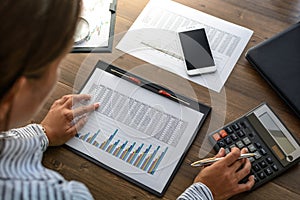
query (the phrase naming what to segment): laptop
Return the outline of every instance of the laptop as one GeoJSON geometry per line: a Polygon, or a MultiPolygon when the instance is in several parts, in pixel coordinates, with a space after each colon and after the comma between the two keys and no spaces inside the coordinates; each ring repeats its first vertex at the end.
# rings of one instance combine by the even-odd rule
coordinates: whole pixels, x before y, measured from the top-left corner
{"type": "Polygon", "coordinates": [[[273,88],[280,96],[291,108],[296,114],[300,119],[300,22],[289,27],[283,31],[279,33],[259,44],[249,49],[246,54],[246,58],[252,66],[256,68],[263,77],[273,88]]]}

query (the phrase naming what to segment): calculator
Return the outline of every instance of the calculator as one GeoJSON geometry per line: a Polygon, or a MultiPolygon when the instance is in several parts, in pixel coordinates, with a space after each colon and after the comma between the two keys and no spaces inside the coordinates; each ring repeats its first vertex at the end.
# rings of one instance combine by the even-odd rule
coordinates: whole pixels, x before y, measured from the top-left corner
{"type": "Polygon", "coordinates": [[[252,189],[253,190],[274,178],[292,166],[299,162],[300,158],[300,148],[299,143],[292,134],[281,121],[266,103],[262,104],[238,119],[209,134],[209,140],[214,146],[214,148],[217,152],[222,146],[228,154],[231,148],[236,147],[240,149],[247,148],[248,152],[255,153],[255,157],[249,158],[252,166],[251,173],[241,181],[242,182],[246,182],[250,174],[253,174],[255,178],[255,184],[252,189]]]}

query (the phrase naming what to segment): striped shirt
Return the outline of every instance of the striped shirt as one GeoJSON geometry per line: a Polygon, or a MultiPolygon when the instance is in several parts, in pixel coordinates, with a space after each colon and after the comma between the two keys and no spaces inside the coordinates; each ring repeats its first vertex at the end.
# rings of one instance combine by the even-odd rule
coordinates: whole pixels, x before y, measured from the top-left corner
{"type": "Polygon", "coordinates": [[[93,199],[93,198],[88,189],[81,183],[74,181],[67,181],[58,173],[43,167],[41,162],[44,150],[46,150],[49,142],[41,127],[35,123],[19,129],[14,129],[1,134],[8,137],[0,139],[0,199],[6,200],[17,199],[31,199],[47,200],[80,199],[93,199]]]}
{"type": "Polygon", "coordinates": [[[213,200],[213,198],[212,194],[210,190],[207,186],[202,183],[198,182],[199,183],[195,183],[185,190],[185,192],[180,195],[177,199],[178,200],[213,200]]]}
{"type": "MultiPolygon", "coordinates": [[[[25,127],[11,130],[0,134],[0,199],[17,199],[32,200],[36,199],[43,200],[70,200],[93,199],[93,198],[86,186],[79,182],[75,181],[67,181],[57,172],[45,168],[42,164],[42,159],[43,153],[48,146],[49,142],[41,126],[37,124],[32,124],[25,127]]],[[[210,191],[203,183],[195,183],[188,188],[185,192],[178,197],[178,200],[197,200],[214,200],[210,191]]]]}

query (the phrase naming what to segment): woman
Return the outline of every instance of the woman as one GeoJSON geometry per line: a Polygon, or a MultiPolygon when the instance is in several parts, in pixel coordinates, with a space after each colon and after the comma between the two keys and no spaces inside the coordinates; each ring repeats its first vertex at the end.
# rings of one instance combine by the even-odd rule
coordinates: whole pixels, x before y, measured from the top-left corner
{"type": "Polygon", "coordinates": [[[77,20],[81,10],[81,0],[44,0],[34,1],[30,0],[12,1],[0,1],[0,23],[2,24],[0,34],[1,41],[0,56],[0,70],[2,77],[0,81],[0,165],[0,199],[92,199],[90,192],[83,184],[74,181],[68,182],[60,175],[43,167],[41,163],[42,154],[48,145],[61,145],[71,138],[84,123],[86,119],[85,114],[97,108],[99,105],[91,105],[72,110],[72,101],[78,101],[88,99],[88,95],[72,96],[65,96],[54,103],[46,117],[40,125],[33,124],[17,129],[11,129],[26,124],[39,109],[57,81],[58,65],[61,60],[69,51],[73,43],[73,37],[77,20]],[[82,116],[75,124],[71,124],[73,117],[82,116]]]}
{"type": "MultiPolygon", "coordinates": [[[[81,0],[41,0],[37,1],[27,0],[14,1],[0,0],[0,22],[1,26],[0,35],[0,71],[2,76],[0,82],[0,199],[92,199],[92,195],[83,184],[75,181],[67,181],[56,172],[44,168],[41,163],[42,155],[48,145],[52,146],[61,145],[73,137],[86,121],[88,113],[98,108],[99,104],[94,104],[77,108],[72,110],[73,102],[89,100],[89,95],[67,95],[54,102],[44,120],[39,124],[32,124],[19,128],[28,122],[41,107],[57,81],[59,63],[69,51],[72,46],[75,29],[81,8],[81,0]]],[[[253,176],[249,177],[249,182],[245,184],[237,184],[250,170],[250,164],[248,160],[236,161],[241,152],[237,149],[233,149],[223,160],[204,169],[195,179],[195,183],[182,194],[181,199],[193,198],[202,199],[224,199],[236,194],[250,189],[254,183],[253,176]],[[226,173],[221,172],[225,167],[229,169],[226,173]]],[[[217,156],[225,156],[223,148],[217,156]]]]}

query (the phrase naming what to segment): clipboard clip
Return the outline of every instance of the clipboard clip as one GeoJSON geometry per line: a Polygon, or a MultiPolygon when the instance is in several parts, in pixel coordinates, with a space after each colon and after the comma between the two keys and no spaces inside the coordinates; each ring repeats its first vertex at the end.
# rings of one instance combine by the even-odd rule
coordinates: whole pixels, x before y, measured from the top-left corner
{"type": "Polygon", "coordinates": [[[122,76],[139,86],[144,85],[143,87],[151,88],[150,89],[151,91],[156,92],[156,93],[161,95],[175,100],[183,103],[187,105],[190,105],[190,103],[183,100],[184,99],[179,98],[173,94],[172,94],[168,92],[164,89],[160,88],[158,88],[152,84],[147,84],[143,83],[140,79],[132,76],[130,76],[118,70],[111,68],[110,71],[116,74],[117,74],[122,77],[122,76]]]}
{"type": "Polygon", "coordinates": [[[113,13],[117,12],[116,11],[116,4],[114,3],[110,3],[109,10],[113,13]]]}

